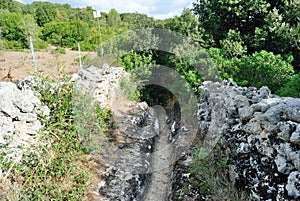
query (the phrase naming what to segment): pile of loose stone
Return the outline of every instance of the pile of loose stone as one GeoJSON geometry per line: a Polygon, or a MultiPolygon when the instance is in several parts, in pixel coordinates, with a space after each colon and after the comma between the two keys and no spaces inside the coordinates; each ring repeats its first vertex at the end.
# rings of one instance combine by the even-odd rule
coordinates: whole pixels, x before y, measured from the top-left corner
{"type": "Polygon", "coordinates": [[[273,95],[267,87],[262,87],[259,90],[253,87],[239,87],[230,80],[222,83],[204,82],[199,89],[202,93],[197,114],[199,125],[199,130],[201,134],[208,134],[214,132],[215,135],[221,139],[226,147],[230,157],[230,166],[232,178],[238,188],[245,189],[250,192],[252,200],[296,200],[300,198],[300,99],[292,98],[284,98],[273,95]]]}
{"type": "Polygon", "coordinates": [[[44,117],[48,116],[50,112],[47,106],[43,106],[38,98],[31,89],[27,86],[25,81],[21,81],[17,86],[15,83],[9,82],[0,82],[0,144],[1,152],[10,160],[17,162],[21,160],[24,151],[30,151],[34,146],[38,140],[39,136],[39,131],[42,126],[41,122],[38,119],[38,115],[44,116],[44,117]]]}

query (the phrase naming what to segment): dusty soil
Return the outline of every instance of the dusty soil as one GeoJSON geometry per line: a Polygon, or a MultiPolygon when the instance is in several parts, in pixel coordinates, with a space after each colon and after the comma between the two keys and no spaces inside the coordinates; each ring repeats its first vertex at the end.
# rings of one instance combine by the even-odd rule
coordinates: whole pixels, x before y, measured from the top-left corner
{"type": "MultiPolygon", "coordinates": [[[[57,53],[53,53],[53,49],[56,47],[50,47],[45,50],[39,51],[35,53],[36,62],[39,74],[47,76],[48,75],[52,75],[56,78],[61,72],[68,73],[73,73],[77,72],[80,66],[79,61],[79,55],[78,51],[73,51],[69,49],[66,49],[66,54],[57,53]]],[[[11,77],[12,80],[22,78],[26,76],[33,75],[35,74],[35,70],[34,63],[31,52],[30,50],[19,51],[19,52],[14,51],[10,51],[0,50],[0,80],[5,80],[11,77]]],[[[91,55],[95,55],[95,52],[81,52],[81,58],[91,55]]]]}

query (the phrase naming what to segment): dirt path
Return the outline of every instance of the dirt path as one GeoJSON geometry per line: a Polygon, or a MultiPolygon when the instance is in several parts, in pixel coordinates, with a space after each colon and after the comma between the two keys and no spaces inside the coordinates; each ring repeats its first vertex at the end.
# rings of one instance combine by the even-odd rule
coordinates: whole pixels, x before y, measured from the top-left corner
{"type": "Polygon", "coordinates": [[[172,151],[171,147],[167,145],[169,145],[169,138],[170,130],[165,123],[165,113],[163,109],[159,108],[154,108],[159,119],[161,129],[160,132],[160,136],[156,143],[154,152],[152,158],[152,177],[147,191],[144,198],[145,201],[155,201],[153,200],[161,201],[165,200],[167,196],[167,193],[170,182],[170,170],[172,151]]]}

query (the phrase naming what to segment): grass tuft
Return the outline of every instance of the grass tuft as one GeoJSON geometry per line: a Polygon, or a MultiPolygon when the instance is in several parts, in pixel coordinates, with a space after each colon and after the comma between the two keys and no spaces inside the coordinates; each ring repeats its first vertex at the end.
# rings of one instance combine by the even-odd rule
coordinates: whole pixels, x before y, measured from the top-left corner
{"type": "MultiPolygon", "coordinates": [[[[42,103],[48,106],[51,112],[49,118],[39,118],[44,126],[40,132],[41,136],[39,142],[36,146],[35,151],[26,151],[20,163],[14,163],[8,160],[4,152],[0,150],[0,174],[0,200],[88,200],[92,193],[90,189],[97,181],[97,177],[90,174],[95,162],[89,154],[87,146],[83,141],[81,133],[75,126],[74,103],[75,84],[69,82],[65,75],[63,82],[59,82],[46,78],[42,78],[42,82],[35,89],[38,93],[42,103]],[[91,178],[95,178],[94,182],[91,178]]],[[[97,126],[104,128],[102,132],[93,133],[95,136],[108,132],[111,127],[111,123],[110,112],[99,108],[94,109],[97,126]]]]}

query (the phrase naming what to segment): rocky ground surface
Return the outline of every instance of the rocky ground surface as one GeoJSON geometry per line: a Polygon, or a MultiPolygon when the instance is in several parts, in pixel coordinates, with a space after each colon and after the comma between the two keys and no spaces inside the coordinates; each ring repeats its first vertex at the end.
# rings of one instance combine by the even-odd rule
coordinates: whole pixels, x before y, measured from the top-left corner
{"type": "MultiPolygon", "coordinates": [[[[204,82],[199,89],[202,93],[195,116],[198,122],[198,134],[204,139],[203,144],[208,147],[213,145],[211,138],[220,139],[229,156],[231,179],[239,189],[248,191],[250,195],[249,200],[298,200],[300,196],[300,99],[278,97],[272,94],[268,88],[264,87],[260,89],[239,87],[229,80],[222,83],[204,82]]],[[[153,194],[155,188],[157,196],[167,195],[163,199],[176,200],[182,200],[182,188],[188,186],[190,200],[206,200],[205,196],[199,194],[199,188],[191,184],[189,178],[189,165],[192,159],[191,150],[180,151],[174,150],[181,158],[171,165],[167,164],[169,172],[159,171],[154,171],[163,160],[168,160],[165,155],[156,159],[154,154],[168,144],[184,142],[179,140],[189,138],[189,133],[179,126],[174,134],[172,126],[175,122],[170,122],[163,131],[161,117],[157,111],[143,103],[134,103],[122,98],[119,89],[113,90],[118,84],[121,78],[127,76],[123,69],[110,67],[106,65],[99,68],[95,67],[82,70],[72,78],[78,80],[77,85],[80,90],[86,89],[98,102],[103,107],[111,107],[118,128],[114,134],[114,143],[110,150],[100,156],[105,164],[105,171],[101,174],[96,191],[100,200],[142,200],[151,198],[147,193],[153,194]],[[159,190],[156,185],[162,185],[159,190]],[[150,187],[154,183],[154,188],[150,187]]],[[[9,82],[0,82],[0,142],[2,149],[9,150],[12,158],[17,158],[21,156],[24,147],[31,147],[38,135],[38,131],[42,125],[37,119],[37,115],[49,113],[46,106],[42,106],[39,100],[31,90],[26,87],[26,82],[21,82],[17,85],[9,82]]]]}
{"type": "MultiPolygon", "coordinates": [[[[298,200],[300,197],[300,137],[299,133],[300,123],[300,99],[290,98],[281,98],[271,94],[270,90],[266,87],[262,87],[261,89],[240,87],[236,86],[232,81],[225,81],[222,83],[205,82],[199,89],[202,93],[197,114],[199,125],[199,130],[202,135],[206,135],[213,131],[227,149],[230,159],[230,172],[232,176],[231,180],[235,183],[237,188],[248,191],[251,194],[249,200],[298,200]],[[214,118],[217,114],[220,118],[214,118]]],[[[189,165],[185,161],[190,160],[191,156],[188,152],[182,159],[178,161],[174,172],[177,176],[173,182],[173,186],[185,184],[185,186],[189,186],[189,181],[186,177],[186,171],[189,165]]],[[[179,192],[178,186],[173,195],[179,192]]],[[[201,201],[206,199],[197,197],[201,201]]],[[[193,192],[192,186],[190,191],[193,192]]]]}

